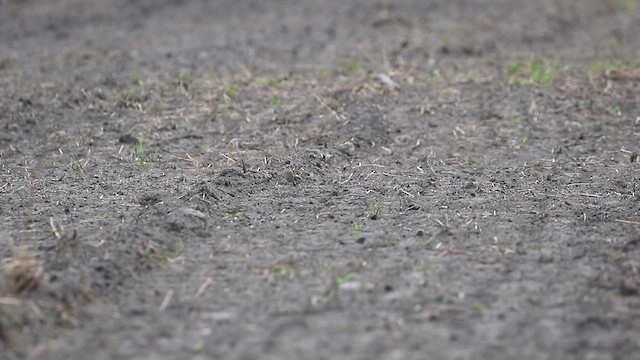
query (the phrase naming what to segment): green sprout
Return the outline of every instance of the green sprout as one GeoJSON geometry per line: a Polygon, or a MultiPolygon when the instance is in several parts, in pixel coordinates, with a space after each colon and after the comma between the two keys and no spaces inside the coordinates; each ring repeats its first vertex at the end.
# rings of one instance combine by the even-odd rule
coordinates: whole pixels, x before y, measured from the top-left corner
{"type": "Polygon", "coordinates": [[[338,287],[339,287],[351,280],[356,276],[356,273],[355,272],[351,272],[345,275],[337,277],[335,282],[338,287]]]}
{"type": "Polygon", "coordinates": [[[480,311],[487,310],[491,308],[491,304],[488,302],[478,302],[473,304],[473,308],[478,311],[480,311]]]}
{"type": "Polygon", "coordinates": [[[143,152],[144,136],[139,136],[138,141],[134,147],[133,151],[136,158],[137,158],[136,162],[134,162],[134,166],[137,167],[145,167],[148,165],[147,164],[143,157],[143,152]]]}
{"type": "Polygon", "coordinates": [[[551,65],[547,65],[543,58],[538,57],[531,60],[531,73],[530,80],[539,87],[547,87],[550,85],[552,77],[553,77],[560,63],[556,60],[551,65]]]}
{"type": "Polygon", "coordinates": [[[295,270],[293,267],[286,265],[276,265],[272,270],[273,273],[281,275],[293,274],[295,270]]]}
{"type": "Polygon", "coordinates": [[[606,70],[607,66],[607,61],[608,59],[606,55],[602,54],[598,56],[598,58],[590,67],[592,72],[597,74],[602,73],[606,70]]]}
{"type": "Polygon", "coordinates": [[[141,157],[142,155],[143,146],[144,142],[144,136],[140,136],[138,139],[138,141],[135,146],[134,149],[134,153],[136,157],[141,157]]]}
{"type": "Polygon", "coordinates": [[[363,68],[363,65],[357,62],[350,62],[346,64],[345,64],[342,69],[345,74],[353,74],[359,71],[363,68]]]}
{"type": "Polygon", "coordinates": [[[620,116],[622,115],[620,105],[617,105],[617,104],[613,106],[609,109],[609,114],[615,116],[620,116]]]}
{"type": "Polygon", "coordinates": [[[526,84],[532,84],[541,88],[549,86],[559,67],[559,61],[555,60],[551,62],[541,57],[536,57],[528,61],[518,61],[507,64],[506,69],[505,69],[510,78],[511,82],[526,84]]]}
{"type": "Polygon", "coordinates": [[[522,137],[520,142],[521,142],[522,145],[526,145],[528,143],[529,139],[529,134],[527,131],[522,137]]]}
{"type": "Polygon", "coordinates": [[[181,88],[186,88],[186,82],[190,76],[190,74],[188,71],[184,70],[180,70],[176,73],[176,77],[181,88]]]}
{"type": "Polygon", "coordinates": [[[635,10],[636,6],[636,0],[618,0],[617,3],[620,8],[626,11],[631,11],[635,10]]]}
{"type": "Polygon", "coordinates": [[[271,99],[271,104],[274,106],[276,106],[280,104],[281,102],[280,98],[276,95],[274,95],[271,99]]]}
{"type": "Polygon", "coordinates": [[[323,68],[318,71],[318,77],[323,80],[327,80],[330,77],[331,73],[329,70],[330,69],[323,68]]]}
{"type": "Polygon", "coordinates": [[[194,157],[200,157],[198,156],[202,155],[202,151],[200,147],[201,146],[196,145],[193,150],[191,154],[194,157]]]}
{"type": "Polygon", "coordinates": [[[84,178],[85,172],[81,165],[77,161],[76,163],[72,163],[72,168],[74,171],[79,181],[83,180],[84,178]]]}
{"type": "Polygon", "coordinates": [[[361,230],[362,226],[363,225],[355,221],[352,222],[352,223],[354,231],[359,232],[361,230]]]}
{"type": "Polygon", "coordinates": [[[594,61],[590,67],[591,74],[600,74],[613,71],[616,71],[624,73],[628,71],[633,72],[638,68],[639,64],[620,60],[612,61],[609,58],[606,54],[600,54],[598,58],[594,61]]]}
{"type": "Polygon", "coordinates": [[[238,88],[234,85],[233,84],[229,84],[226,88],[226,92],[229,97],[233,99],[237,98],[239,94],[238,92],[238,88]]]}
{"type": "Polygon", "coordinates": [[[261,76],[256,78],[253,83],[255,85],[261,86],[262,85],[271,85],[271,86],[280,84],[282,81],[280,78],[274,77],[261,76]]]}
{"type": "Polygon", "coordinates": [[[513,77],[517,76],[524,71],[524,63],[522,62],[515,62],[507,64],[506,69],[507,73],[511,76],[513,77]]]}
{"type": "Polygon", "coordinates": [[[177,257],[183,253],[186,250],[187,246],[186,244],[182,244],[180,248],[179,249],[174,251],[170,250],[165,250],[163,254],[164,258],[167,259],[172,259],[177,257]]]}
{"type": "Polygon", "coordinates": [[[135,99],[140,98],[143,92],[143,87],[140,85],[135,85],[131,87],[126,91],[125,99],[126,98],[127,100],[131,100],[135,99]]]}

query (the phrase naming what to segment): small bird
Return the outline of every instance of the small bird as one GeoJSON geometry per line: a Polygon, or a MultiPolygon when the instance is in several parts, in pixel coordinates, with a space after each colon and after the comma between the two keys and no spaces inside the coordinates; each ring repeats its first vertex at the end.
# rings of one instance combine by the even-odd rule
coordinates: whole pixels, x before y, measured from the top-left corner
{"type": "Polygon", "coordinates": [[[388,75],[380,73],[374,76],[373,79],[378,82],[386,86],[391,89],[396,90],[401,90],[401,89],[400,85],[389,77],[388,75]]]}

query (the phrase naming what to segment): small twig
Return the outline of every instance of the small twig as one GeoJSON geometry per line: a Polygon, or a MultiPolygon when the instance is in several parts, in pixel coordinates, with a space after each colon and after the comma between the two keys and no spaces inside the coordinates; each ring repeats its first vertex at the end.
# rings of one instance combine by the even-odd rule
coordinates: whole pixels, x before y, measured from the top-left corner
{"type": "Polygon", "coordinates": [[[345,184],[346,183],[352,178],[354,174],[352,173],[351,173],[346,180],[342,181],[341,184],[345,184]]]}
{"type": "Polygon", "coordinates": [[[45,314],[35,301],[28,301],[27,303],[31,309],[36,315],[40,320],[45,319],[45,314]]]}
{"type": "Polygon", "coordinates": [[[0,297],[0,305],[12,305],[17,306],[22,304],[22,300],[18,298],[10,297],[0,297]]]}
{"type": "Polygon", "coordinates": [[[398,190],[411,197],[415,197],[414,195],[408,192],[401,188],[398,188],[398,190]]]}
{"type": "Polygon", "coordinates": [[[335,117],[339,120],[343,120],[342,121],[346,120],[346,117],[344,115],[340,114],[325,102],[316,94],[314,94],[314,96],[318,102],[332,112],[335,117]]]}
{"type": "Polygon", "coordinates": [[[579,195],[589,197],[602,198],[602,195],[586,193],[582,193],[579,195]]]}
{"type": "Polygon", "coordinates": [[[634,225],[640,225],[640,222],[632,221],[629,220],[615,219],[615,221],[620,223],[634,225]]]}
{"type": "Polygon", "coordinates": [[[220,153],[220,155],[221,155],[228,160],[233,162],[237,164],[238,164],[238,161],[232,158],[226,154],[224,153],[220,153]]]}
{"type": "Polygon", "coordinates": [[[448,228],[447,227],[443,222],[438,219],[433,217],[430,217],[428,218],[434,221],[439,225],[444,228],[448,228]]]}
{"type": "Polygon", "coordinates": [[[166,309],[170,304],[175,292],[174,291],[173,289],[169,289],[166,294],[159,308],[160,313],[161,312],[164,312],[166,309]]]}
{"type": "Polygon", "coordinates": [[[369,177],[377,173],[376,172],[375,170],[374,170],[364,177],[364,180],[367,181],[369,177]]]}
{"type": "Polygon", "coordinates": [[[201,296],[208,287],[213,283],[213,279],[210,277],[208,277],[204,282],[198,289],[194,296],[194,300],[201,296]]]}
{"type": "Polygon", "coordinates": [[[54,217],[50,217],[49,222],[51,228],[55,235],[57,239],[63,241],[66,239],[67,235],[65,230],[62,224],[58,223],[56,219],[54,217]]]}

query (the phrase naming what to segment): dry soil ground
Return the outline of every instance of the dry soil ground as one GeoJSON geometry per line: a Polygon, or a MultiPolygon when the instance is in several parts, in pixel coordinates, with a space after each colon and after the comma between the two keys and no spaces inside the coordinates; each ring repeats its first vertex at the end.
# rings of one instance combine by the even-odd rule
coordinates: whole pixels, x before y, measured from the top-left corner
{"type": "Polygon", "coordinates": [[[190,0],[0,0],[0,358],[15,359],[640,359],[640,202],[638,170],[640,123],[640,5],[634,0],[495,0],[491,1],[355,0],[190,0]]]}

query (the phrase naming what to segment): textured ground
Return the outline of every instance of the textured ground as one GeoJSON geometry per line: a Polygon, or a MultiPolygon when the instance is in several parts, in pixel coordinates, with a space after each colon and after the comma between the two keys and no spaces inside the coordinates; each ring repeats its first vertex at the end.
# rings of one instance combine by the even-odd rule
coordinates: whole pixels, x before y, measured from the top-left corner
{"type": "Polygon", "coordinates": [[[640,7],[634,0],[536,1],[302,0],[190,1],[0,0],[0,357],[10,359],[426,359],[632,359],[640,354],[640,196],[637,192],[640,121],[640,7]]]}

